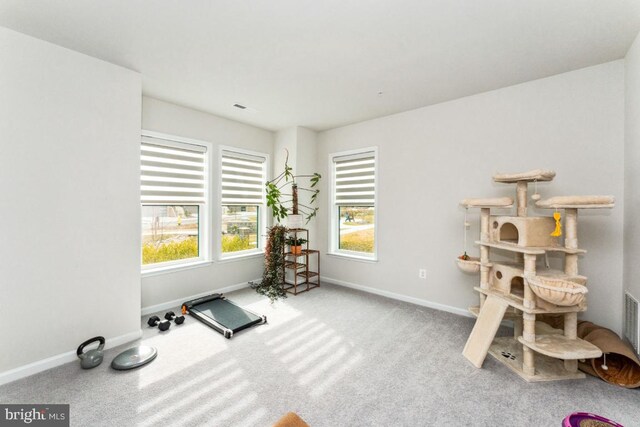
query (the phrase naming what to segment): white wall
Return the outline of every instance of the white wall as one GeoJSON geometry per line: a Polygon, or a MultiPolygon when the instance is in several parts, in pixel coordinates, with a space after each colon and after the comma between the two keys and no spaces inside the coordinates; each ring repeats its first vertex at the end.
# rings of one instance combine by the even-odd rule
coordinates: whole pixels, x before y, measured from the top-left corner
{"type": "MultiPolygon", "coordinates": [[[[296,174],[301,175],[311,175],[316,172],[317,158],[317,132],[304,127],[297,127],[297,157],[296,174]]],[[[317,225],[317,218],[312,218],[305,226],[309,231],[309,248],[316,248],[319,240],[317,225]]],[[[300,202],[312,207],[319,206],[319,199],[324,195],[319,195],[315,205],[311,205],[311,199],[312,193],[305,191],[300,191],[300,202]]],[[[303,187],[310,188],[310,182],[307,177],[299,181],[303,187]]]]}
{"type": "MultiPolygon", "coordinates": [[[[277,132],[275,136],[274,157],[274,167],[273,172],[275,176],[282,173],[286,156],[285,149],[289,151],[288,165],[293,168],[294,175],[311,175],[316,172],[317,156],[317,132],[306,128],[298,126],[284,129],[277,132]]],[[[309,231],[309,248],[315,248],[318,239],[316,227],[317,219],[314,218],[303,226],[309,231]]],[[[299,191],[299,202],[311,207],[311,197],[312,193],[305,191],[299,191]]],[[[303,187],[310,188],[310,182],[308,178],[301,178],[298,182],[303,187]]],[[[318,201],[313,205],[318,207],[318,201]]]]}
{"type": "Polygon", "coordinates": [[[640,35],[638,35],[628,52],[625,59],[625,198],[625,232],[624,245],[625,285],[636,298],[640,299],[640,264],[638,260],[640,256],[640,127],[640,35]]]}
{"type": "MultiPolygon", "coordinates": [[[[582,194],[613,194],[618,204],[612,211],[583,212],[579,219],[579,244],[589,251],[580,261],[581,272],[589,277],[589,310],[583,317],[619,331],[622,323],[624,107],[624,62],[621,60],[411,111],[319,133],[318,159],[320,172],[329,177],[329,153],[370,146],[379,146],[378,242],[379,262],[367,263],[323,255],[323,276],[406,296],[464,309],[479,300],[472,287],[478,284],[478,277],[463,274],[455,266],[454,260],[462,251],[463,209],[457,205],[464,197],[516,196],[513,186],[493,183],[491,177],[495,172],[516,172],[536,168],[547,168],[557,171],[555,182],[538,185],[542,196],[582,194]],[[427,281],[418,279],[418,268],[427,268],[427,281]]],[[[325,178],[318,230],[328,226],[328,193],[325,178]]],[[[470,240],[478,240],[478,215],[472,210],[470,240]]],[[[328,232],[320,234],[322,251],[326,254],[328,232]]],[[[478,249],[471,244],[471,254],[478,254],[478,249]]],[[[531,212],[549,215],[548,211],[531,212]]]]}
{"type": "Polygon", "coordinates": [[[285,160],[292,167],[295,173],[297,168],[296,165],[297,131],[297,127],[292,127],[277,131],[275,134],[273,162],[273,177],[279,175],[283,170],[285,160]],[[289,152],[288,160],[285,150],[289,152]]]}
{"type": "Polygon", "coordinates": [[[96,335],[104,335],[108,340],[125,335],[134,340],[140,332],[139,211],[139,148],[141,83],[138,73],[5,29],[0,28],[0,190],[0,300],[2,349],[0,353],[0,373],[34,362],[74,351],[81,342],[96,335]]]}
{"type": "MultiPolygon", "coordinates": [[[[210,142],[214,145],[214,162],[212,166],[212,175],[217,176],[219,146],[224,145],[267,153],[272,157],[274,136],[272,132],[166,102],[143,96],[142,107],[142,129],[210,142]]],[[[220,261],[201,267],[142,278],[142,307],[151,307],[186,298],[191,296],[215,291],[219,289],[244,283],[262,277],[263,255],[238,260],[220,261]]],[[[219,230],[218,222],[221,213],[216,205],[217,194],[213,196],[213,230],[219,230]]]]}

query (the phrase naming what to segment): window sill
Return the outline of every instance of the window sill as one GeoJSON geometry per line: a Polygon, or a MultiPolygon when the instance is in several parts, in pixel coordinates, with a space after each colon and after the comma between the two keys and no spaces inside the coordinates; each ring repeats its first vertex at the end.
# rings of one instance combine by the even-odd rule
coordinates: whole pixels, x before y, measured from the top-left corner
{"type": "Polygon", "coordinates": [[[207,261],[199,260],[194,262],[182,264],[146,269],[141,271],[141,277],[143,278],[182,271],[187,270],[204,267],[214,264],[212,261],[207,261]]]}
{"type": "Polygon", "coordinates": [[[325,254],[331,257],[342,258],[355,261],[369,263],[377,263],[378,261],[377,256],[371,257],[345,253],[343,252],[329,252],[325,254]]]}
{"type": "Polygon", "coordinates": [[[255,258],[264,257],[264,253],[261,249],[260,251],[255,251],[234,255],[230,255],[221,257],[216,261],[219,263],[223,263],[239,261],[249,259],[255,258]]]}

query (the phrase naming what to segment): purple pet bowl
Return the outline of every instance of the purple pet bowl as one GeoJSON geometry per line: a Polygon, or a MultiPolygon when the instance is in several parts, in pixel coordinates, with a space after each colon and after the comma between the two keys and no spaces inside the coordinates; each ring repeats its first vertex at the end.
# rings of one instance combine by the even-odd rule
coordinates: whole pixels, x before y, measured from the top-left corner
{"type": "Polygon", "coordinates": [[[603,417],[599,416],[595,414],[582,412],[577,412],[569,415],[563,420],[562,427],[581,427],[584,425],[590,425],[582,422],[589,421],[596,421],[602,423],[602,427],[623,427],[622,425],[616,422],[603,417]]]}

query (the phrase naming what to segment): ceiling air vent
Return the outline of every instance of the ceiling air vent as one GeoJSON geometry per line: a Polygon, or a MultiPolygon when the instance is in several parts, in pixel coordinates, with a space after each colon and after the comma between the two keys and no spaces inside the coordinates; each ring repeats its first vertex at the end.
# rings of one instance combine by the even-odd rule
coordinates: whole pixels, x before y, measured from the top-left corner
{"type": "Polygon", "coordinates": [[[639,353],[640,332],[639,317],[638,313],[639,309],[639,302],[630,294],[626,291],[625,296],[625,315],[624,334],[631,344],[636,352],[639,353]]]}

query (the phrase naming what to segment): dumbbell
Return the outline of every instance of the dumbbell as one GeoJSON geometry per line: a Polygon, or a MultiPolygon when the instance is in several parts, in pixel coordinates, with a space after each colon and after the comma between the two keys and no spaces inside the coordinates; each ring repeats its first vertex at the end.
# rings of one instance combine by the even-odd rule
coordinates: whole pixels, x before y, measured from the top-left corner
{"type": "Polygon", "coordinates": [[[176,324],[180,325],[180,324],[184,323],[185,319],[184,315],[178,316],[177,317],[173,311],[170,311],[165,314],[165,319],[169,321],[174,320],[176,324]]]}
{"type": "Polygon", "coordinates": [[[157,316],[153,316],[148,319],[148,324],[151,328],[152,327],[158,326],[161,331],[165,331],[169,329],[171,324],[168,320],[162,320],[157,316]]]}

